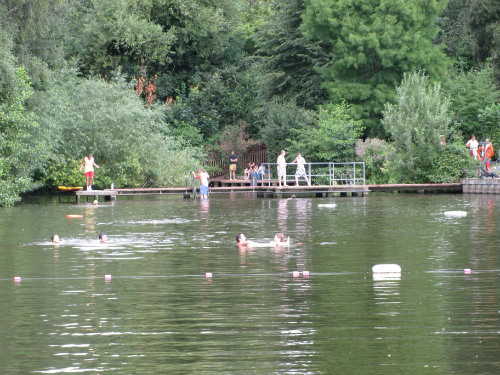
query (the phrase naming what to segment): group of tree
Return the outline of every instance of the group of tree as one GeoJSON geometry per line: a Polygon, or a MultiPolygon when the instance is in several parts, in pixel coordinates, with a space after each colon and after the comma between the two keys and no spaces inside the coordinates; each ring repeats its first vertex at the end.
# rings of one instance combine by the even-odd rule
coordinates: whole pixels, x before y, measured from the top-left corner
{"type": "Polygon", "coordinates": [[[479,140],[487,137],[500,147],[500,3],[496,0],[357,0],[105,0],[5,0],[0,3],[0,205],[13,204],[23,192],[60,185],[81,185],[83,180],[77,169],[83,156],[91,151],[102,167],[95,180],[96,186],[171,186],[181,184],[188,172],[202,163],[207,155],[233,148],[241,151],[254,142],[266,144],[270,160],[274,160],[281,149],[304,154],[308,161],[365,161],[369,182],[449,182],[474,172],[476,166],[463,144],[474,133],[479,140]]]}

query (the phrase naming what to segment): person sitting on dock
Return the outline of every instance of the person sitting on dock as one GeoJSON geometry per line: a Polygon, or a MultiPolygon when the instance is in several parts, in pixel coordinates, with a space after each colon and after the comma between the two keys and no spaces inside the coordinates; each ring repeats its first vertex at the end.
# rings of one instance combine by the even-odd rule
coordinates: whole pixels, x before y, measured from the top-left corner
{"type": "Polygon", "coordinates": [[[298,178],[300,177],[304,177],[309,187],[311,184],[306,174],[305,169],[305,165],[306,161],[305,160],[301,155],[302,154],[298,153],[296,158],[294,159],[292,163],[297,163],[297,169],[295,175],[296,186],[299,186],[298,178]]]}
{"type": "Polygon", "coordinates": [[[200,181],[200,193],[201,199],[206,199],[208,198],[209,186],[208,180],[210,177],[208,173],[203,170],[203,169],[199,168],[197,176],[192,170],[192,174],[195,179],[199,179],[200,181]]]}
{"type": "Polygon", "coordinates": [[[246,167],[244,171],[244,179],[246,180],[250,180],[251,178],[251,173],[254,167],[254,163],[250,162],[249,161],[247,169],[246,167]]]}

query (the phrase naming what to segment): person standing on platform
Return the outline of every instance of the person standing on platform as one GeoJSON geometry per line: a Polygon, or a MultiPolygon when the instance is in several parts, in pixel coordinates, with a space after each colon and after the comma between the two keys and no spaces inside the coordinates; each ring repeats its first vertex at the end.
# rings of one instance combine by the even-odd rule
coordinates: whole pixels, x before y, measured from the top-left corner
{"type": "Polygon", "coordinates": [[[92,167],[100,168],[95,162],[92,154],[90,153],[89,152],[88,156],[83,159],[79,169],[81,171],[83,166],[84,168],[85,166],[84,171],[86,179],[86,188],[89,192],[90,191],[92,190],[92,186],[94,175],[94,168],[92,167]]]}
{"type": "Polygon", "coordinates": [[[192,171],[192,174],[195,179],[199,179],[200,181],[200,195],[202,199],[206,199],[208,198],[209,186],[208,179],[210,178],[209,174],[202,169],[200,168],[197,175],[192,171]]]}
{"type": "Polygon", "coordinates": [[[475,135],[472,135],[471,139],[466,143],[466,146],[470,148],[470,150],[471,156],[472,156],[476,159],[478,159],[478,152],[479,142],[476,140],[475,135]]]}
{"type": "Polygon", "coordinates": [[[286,174],[286,162],[285,158],[286,152],[282,149],[281,152],[278,158],[277,159],[277,163],[278,183],[279,187],[281,187],[281,180],[283,180],[283,186],[287,187],[286,174]]]}
{"type": "Polygon", "coordinates": [[[229,167],[230,176],[230,180],[236,179],[235,175],[236,169],[236,164],[238,160],[236,154],[235,156],[235,151],[232,151],[229,157],[230,164],[229,167]]]}
{"type": "Polygon", "coordinates": [[[296,158],[294,159],[292,163],[297,163],[297,169],[295,175],[296,186],[299,186],[298,178],[300,177],[304,177],[309,187],[311,184],[306,174],[305,169],[305,165],[306,161],[305,160],[301,155],[302,154],[298,153],[296,158]]]}

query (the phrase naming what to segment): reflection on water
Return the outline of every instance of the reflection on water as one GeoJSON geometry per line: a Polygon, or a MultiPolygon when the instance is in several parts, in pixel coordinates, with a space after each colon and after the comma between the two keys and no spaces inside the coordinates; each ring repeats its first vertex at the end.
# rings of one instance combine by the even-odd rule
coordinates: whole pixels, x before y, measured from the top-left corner
{"type": "Polygon", "coordinates": [[[261,199],[222,195],[205,201],[164,198],[119,200],[116,204],[74,205],[47,202],[23,204],[4,210],[0,216],[1,252],[0,324],[4,327],[0,350],[0,366],[3,374],[57,373],[164,374],[407,374],[498,374],[500,341],[499,197],[491,196],[449,195],[373,195],[356,198],[335,198],[261,199]],[[396,275],[371,274],[373,264],[398,263],[403,271],[396,275]],[[240,232],[262,245],[242,250],[236,246],[235,235],[240,232]],[[277,231],[291,237],[291,246],[278,248],[269,245],[277,231]],[[446,217],[446,211],[466,211],[466,216],[446,217]],[[64,218],[68,212],[85,216],[78,221],[64,218]],[[57,231],[62,242],[55,246],[49,239],[57,231]],[[98,242],[99,233],[108,233],[107,243],[98,242]],[[22,276],[21,282],[13,282],[13,276],[22,276]],[[464,274],[464,268],[471,268],[471,274],[464,274]]]}

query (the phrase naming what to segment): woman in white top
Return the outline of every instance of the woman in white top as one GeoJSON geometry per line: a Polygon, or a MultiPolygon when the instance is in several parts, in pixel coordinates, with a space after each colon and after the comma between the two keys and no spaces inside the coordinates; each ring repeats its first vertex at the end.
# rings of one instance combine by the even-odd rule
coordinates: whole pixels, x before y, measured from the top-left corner
{"type": "Polygon", "coordinates": [[[87,190],[92,190],[92,186],[94,175],[94,171],[93,167],[100,168],[95,162],[92,154],[90,152],[87,157],[84,157],[79,169],[81,171],[83,166],[85,166],[84,171],[86,179],[86,184],[87,190]]]}

